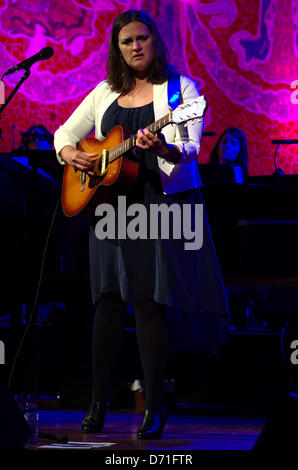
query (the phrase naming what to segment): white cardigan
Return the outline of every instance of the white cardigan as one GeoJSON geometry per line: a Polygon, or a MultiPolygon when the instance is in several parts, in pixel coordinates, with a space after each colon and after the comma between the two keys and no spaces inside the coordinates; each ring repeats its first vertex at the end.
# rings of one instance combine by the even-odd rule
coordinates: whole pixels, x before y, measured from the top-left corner
{"type": "MultiPolygon", "coordinates": [[[[177,164],[169,162],[163,158],[158,157],[158,162],[163,190],[165,194],[171,194],[195,188],[202,187],[202,182],[198,170],[197,159],[200,149],[200,142],[203,130],[203,123],[196,120],[193,124],[187,123],[186,127],[183,125],[167,125],[162,131],[168,144],[178,145],[183,153],[177,164]]],[[[64,124],[59,127],[54,136],[54,143],[58,159],[61,164],[64,163],[59,155],[61,150],[67,145],[75,146],[80,140],[90,134],[95,125],[95,137],[100,140],[104,139],[101,130],[101,121],[104,113],[114,100],[118,98],[120,94],[111,91],[110,87],[106,81],[103,81],[90,93],[87,96],[64,124]]],[[[168,81],[161,84],[153,85],[154,114],[157,121],[169,112],[167,88],[168,81]]],[[[199,96],[199,91],[194,81],[185,76],[181,76],[180,80],[181,88],[182,102],[185,103],[193,100],[199,96]]]]}

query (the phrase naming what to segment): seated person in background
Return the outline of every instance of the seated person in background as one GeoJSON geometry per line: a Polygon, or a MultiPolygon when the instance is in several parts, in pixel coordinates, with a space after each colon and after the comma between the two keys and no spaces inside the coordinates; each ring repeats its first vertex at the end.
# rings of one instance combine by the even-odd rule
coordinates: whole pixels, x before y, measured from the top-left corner
{"type": "MultiPolygon", "coordinates": [[[[245,135],[241,130],[237,128],[229,127],[222,133],[210,155],[210,162],[213,163],[225,164],[229,164],[235,167],[241,167],[242,171],[242,177],[247,177],[247,162],[248,158],[247,143],[245,135]]],[[[235,172],[235,176],[237,180],[237,176],[235,172]]]]}
{"type": "Polygon", "coordinates": [[[53,142],[54,138],[52,134],[48,131],[46,127],[42,125],[32,125],[27,131],[22,133],[22,143],[19,149],[34,150],[51,150],[53,147],[53,142]]]}
{"type": "Polygon", "coordinates": [[[21,164],[31,168],[33,164],[33,162],[38,163],[38,172],[46,172],[42,174],[50,179],[53,177],[59,180],[62,178],[61,165],[57,165],[57,161],[53,157],[50,152],[53,148],[54,136],[43,124],[33,124],[26,131],[21,133],[22,136],[20,145],[14,153],[14,159],[21,163],[21,164]],[[39,151],[38,160],[35,159],[31,160],[30,157],[35,151],[39,151]]]}

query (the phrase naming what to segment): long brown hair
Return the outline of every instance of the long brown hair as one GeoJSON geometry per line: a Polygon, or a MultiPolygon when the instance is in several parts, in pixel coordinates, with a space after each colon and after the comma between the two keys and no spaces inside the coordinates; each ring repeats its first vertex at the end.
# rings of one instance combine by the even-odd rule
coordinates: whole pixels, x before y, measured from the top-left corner
{"type": "Polygon", "coordinates": [[[109,41],[109,57],[107,63],[107,69],[108,71],[106,79],[110,85],[112,90],[126,95],[135,85],[135,78],[133,70],[127,65],[120,52],[118,45],[118,36],[121,29],[131,22],[136,21],[144,23],[151,33],[154,39],[155,51],[148,79],[151,83],[156,84],[166,82],[169,72],[174,68],[168,64],[168,50],[160,34],[154,21],[146,12],[139,10],[129,10],[120,14],[114,21],[109,41]]]}

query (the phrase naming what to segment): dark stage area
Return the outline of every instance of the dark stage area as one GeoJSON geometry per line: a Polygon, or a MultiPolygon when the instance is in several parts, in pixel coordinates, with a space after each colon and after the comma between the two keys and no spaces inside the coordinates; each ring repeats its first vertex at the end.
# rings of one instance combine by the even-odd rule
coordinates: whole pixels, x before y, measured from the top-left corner
{"type": "Polygon", "coordinates": [[[298,68],[298,0],[214,0],[66,1],[0,0],[0,244],[1,248],[0,327],[0,450],[25,450],[22,455],[54,455],[54,450],[102,452],[97,464],[126,464],[129,469],[146,465],[201,463],[199,451],[234,451],[251,455],[254,450],[298,449],[298,68]],[[132,460],[121,460],[122,453],[132,460]]]}
{"type": "MultiPolygon", "coordinates": [[[[260,418],[216,416],[198,416],[187,413],[172,414],[169,418],[161,440],[140,441],[136,438],[137,430],[142,419],[142,414],[138,413],[125,411],[119,412],[114,411],[107,414],[107,423],[102,433],[98,434],[80,434],[80,421],[84,418],[84,413],[80,411],[65,411],[41,410],[40,415],[40,427],[43,432],[54,433],[68,436],[69,440],[68,447],[71,448],[72,442],[83,445],[86,450],[102,450],[112,452],[123,451],[148,451],[170,450],[176,453],[195,450],[248,450],[252,449],[258,436],[264,427],[265,420],[260,418]]],[[[42,438],[37,446],[27,448],[42,450],[57,448],[57,444],[42,438]]]]}
{"type": "MultiPolygon", "coordinates": [[[[273,214],[268,201],[272,196],[290,201],[296,190],[292,184],[277,185],[271,180],[272,185],[251,183],[228,185],[225,189],[225,220],[216,215],[215,200],[224,185],[207,186],[204,195],[215,245],[223,276],[231,314],[230,340],[212,355],[187,351],[171,353],[164,389],[170,415],[161,441],[139,442],[135,436],[144,406],[144,392],[132,391],[132,385],[136,380],[143,387],[142,372],[137,345],[133,312],[129,305],[127,312],[125,343],[111,391],[106,427],[101,435],[85,435],[80,432],[80,424],[89,402],[91,390],[91,345],[94,310],[92,304],[89,283],[88,246],[88,222],[81,218],[67,219],[58,207],[48,245],[37,305],[30,330],[22,346],[11,381],[10,391],[14,395],[33,391],[38,395],[40,431],[68,435],[69,441],[107,443],[111,450],[191,449],[218,450],[247,450],[252,448],[275,404],[288,393],[296,394],[298,390],[297,365],[291,362],[292,344],[298,337],[298,279],[295,249],[296,210],[289,203],[286,214],[273,214]]],[[[41,174],[33,175],[30,169],[2,154],[0,168],[3,193],[1,210],[5,222],[1,231],[2,259],[5,275],[2,284],[2,297],[0,317],[0,339],[5,347],[5,364],[0,364],[0,373],[7,382],[15,354],[31,314],[37,287],[44,248],[53,213],[60,196],[61,175],[53,174],[51,179],[41,174]],[[8,203],[4,196],[8,192],[11,196],[8,203]]],[[[52,442],[41,439],[37,447],[52,442]]]]}

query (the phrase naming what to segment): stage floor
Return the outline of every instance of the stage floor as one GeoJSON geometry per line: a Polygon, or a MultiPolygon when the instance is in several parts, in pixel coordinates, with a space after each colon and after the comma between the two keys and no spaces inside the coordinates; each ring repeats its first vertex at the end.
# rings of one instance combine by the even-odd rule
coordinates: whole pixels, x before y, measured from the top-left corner
{"type": "MultiPolygon", "coordinates": [[[[39,410],[39,429],[41,433],[49,433],[69,436],[66,448],[72,447],[71,442],[78,443],[72,445],[84,446],[85,449],[92,447],[92,450],[102,450],[115,452],[125,450],[143,450],[147,451],[156,450],[182,451],[201,450],[248,450],[252,449],[257,438],[261,432],[266,422],[265,418],[225,416],[196,416],[185,414],[170,414],[161,439],[157,440],[139,440],[136,436],[138,428],[142,420],[142,413],[124,411],[118,412],[112,411],[107,413],[105,426],[102,433],[86,434],[80,432],[80,424],[85,414],[85,411],[39,410]]],[[[26,445],[26,448],[36,450],[51,449],[55,450],[59,444],[53,441],[40,438],[38,445],[26,445]]]]}

